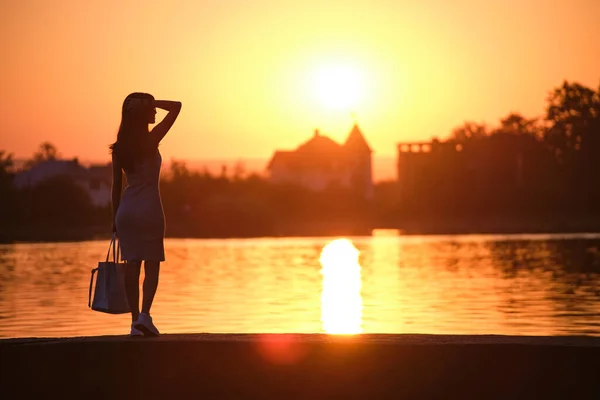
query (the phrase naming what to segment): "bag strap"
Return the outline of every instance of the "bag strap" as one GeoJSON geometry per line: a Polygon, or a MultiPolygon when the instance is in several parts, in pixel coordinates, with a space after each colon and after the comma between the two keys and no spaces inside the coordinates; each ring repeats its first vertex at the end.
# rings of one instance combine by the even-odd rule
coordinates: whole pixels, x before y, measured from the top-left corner
{"type": "Polygon", "coordinates": [[[112,247],[113,259],[114,263],[118,263],[120,256],[120,244],[117,237],[116,233],[114,233],[112,237],[110,242],[109,247],[106,258],[106,262],[109,262],[110,255],[111,249],[112,247]]]}
{"type": "Polygon", "coordinates": [[[97,268],[91,270],[91,276],[89,288],[88,303],[88,307],[91,308],[91,301],[93,282],[94,275],[97,271],[97,268]]]}
{"type": "Polygon", "coordinates": [[[115,246],[116,238],[116,233],[113,233],[113,235],[110,242],[109,247],[106,258],[106,262],[109,262],[110,253],[111,247],[113,250],[113,255],[115,255],[115,246]]]}

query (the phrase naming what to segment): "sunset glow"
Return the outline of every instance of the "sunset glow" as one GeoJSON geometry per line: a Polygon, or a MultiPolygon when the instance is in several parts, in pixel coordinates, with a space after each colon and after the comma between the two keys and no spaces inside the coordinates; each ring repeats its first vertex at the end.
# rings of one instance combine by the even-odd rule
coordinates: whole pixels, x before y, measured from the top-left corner
{"type": "Polygon", "coordinates": [[[488,2],[474,0],[409,2],[405,1],[320,1],[290,2],[270,0],[217,2],[205,0],[193,1],[145,2],[55,0],[50,7],[47,1],[33,0],[25,2],[8,2],[3,8],[0,42],[7,57],[0,67],[3,120],[0,147],[20,158],[29,158],[42,141],[50,140],[64,157],[78,157],[82,160],[109,161],[108,146],[114,140],[120,119],[120,106],[128,93],[141,90],[166,99],[177,99],[184,105],[176,126],[160,146],[164,157],[183,160],[261,158],[267,161],[276,149],[293,148],[317,128],[339,141],[345,137],[354,112],[376,156],[396,156],[396,143],[449,135],[452,129],[466,120],[494,123],[513,110],[533,118],[543,113],[547,93],[566,78],[597,88],[600,68],[599,25],[600,1],[578,0],[548,4],[545,0],[488,2]]]}

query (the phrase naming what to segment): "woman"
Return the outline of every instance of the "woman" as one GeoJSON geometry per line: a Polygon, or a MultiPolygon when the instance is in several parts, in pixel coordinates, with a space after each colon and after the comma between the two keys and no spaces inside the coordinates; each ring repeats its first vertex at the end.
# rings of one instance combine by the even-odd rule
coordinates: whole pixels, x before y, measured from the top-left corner
{"type": "Polygon", "coordinates": [[[117,234],[120,243],[122,260],[126,261],[125,274],[126,293],[131,310],[132,321],[131,336],[159,336],[159,331],[154,325],[150,316],[150,310],[158,285],[160,262],[165,261],[164,244],[165,221],[159,189],[159,178],[162,159],[158,149],[159,143],[173,125],[181,109],[181,103],[174,101],[156,100],[149,93],[132,93],[126,97],[122,107],[122,117],[116,142],[110,146],[112,155],[113,175],[112,198],[113,222],[113,233],[117,234]],[[139,278],[142,261],[144,261],[145,277],[143,285],[143,296],[141,314],[139,310],[139,278]],[[155,123],[156,107],[167,110],[167,116],[149,132],[148,125],[155,123]],[[127,185],[121,197],[123,170],[126,177],[127,185]]]}

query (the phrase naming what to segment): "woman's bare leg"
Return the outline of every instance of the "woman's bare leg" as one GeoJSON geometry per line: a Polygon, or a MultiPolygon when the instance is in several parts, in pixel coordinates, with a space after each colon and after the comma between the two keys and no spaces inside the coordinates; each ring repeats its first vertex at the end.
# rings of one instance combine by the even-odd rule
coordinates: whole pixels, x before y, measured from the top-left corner
{"type": "Polygon", "coordinates": [[[142,312],[149,315],[151,306],[157,290],[159,277],[160,263],[159,261],[145,261],[144,265],[145,277],[143,284],[143,289],[142,312]]]}
{"type": "Polygon", "coordinates": [[[126,293],[129,305],[131,310],[132,322],[134,322],[138,319],[139,313],[139,281],[141,266],[141,261],[128,261],[125,266],[125,285],[126,293]]]}

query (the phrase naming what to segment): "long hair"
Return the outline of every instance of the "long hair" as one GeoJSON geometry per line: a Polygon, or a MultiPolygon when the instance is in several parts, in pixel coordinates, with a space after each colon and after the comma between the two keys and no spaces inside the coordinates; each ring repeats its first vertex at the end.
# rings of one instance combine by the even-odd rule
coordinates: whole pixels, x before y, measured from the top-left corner
{"type": "Polygon", "coordinates": [[[122,116],[116,140],[110,147],[111,152],[124,169],[133,171],[135,164],[150,156],[156,151],[157,145],[151,142],[148,129],[149,120],[149,116],[153,109],[154,96],[146,93],[135,92],[128,95],[125,99],[122,106],[122,116]]]}

